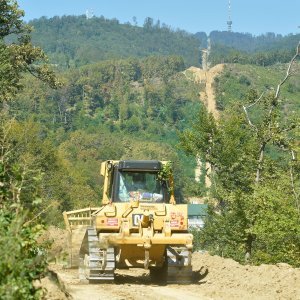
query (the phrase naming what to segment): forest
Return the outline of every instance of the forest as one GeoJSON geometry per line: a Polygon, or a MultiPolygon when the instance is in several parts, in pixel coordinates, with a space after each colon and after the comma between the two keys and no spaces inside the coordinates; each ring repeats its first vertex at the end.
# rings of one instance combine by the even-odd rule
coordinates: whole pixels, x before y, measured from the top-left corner
{"type": "Polygon", "coordinates": [[[284,262],[300,267],[300,212],[299,193],[300,189],[299,138],[300,92],[299,35],[279,36],[271,33],[257,38],[248,34],[213,32],[208,36],[204,33],[193,35],[147,18],[142,27],[100,17],[87,20],[84,16],[44,17],[25,24],[21,19],[24,14],[15,1],[2,1],[0,5],[0,83],[0,238],[0,299],[40,299],[43,291],[33,285],[33,281],[44,275],[47,268],[47,245],[37,241],[39,236],[48,225],[63,226],[61,213],[65,210],[100,204],[101,194],[100,162],[109,159],[150,159],[171,160],[174,165],[177,199],[182,202],[192,196],[208,198],[209,209],[205,227],[201,233],[195,233],[197,247],[245,263],[255,264],[284,262]],[[189,66],[201,67],[201,49],[207,48],[207,37],[211,39],[211,66],[225,62],[225,70],[215,81],[217,107],[221,114],[220,120],[215,120],[198,98],[204,86],[191,80],[184,72],[189,66]],[[211,177],[213,184],[209,190],[205,187],[203,174],[199,183],[194,180],[194,170],[198,156],[213,167],[211,177]]]}
{"type": "Polygon", "coordinates": [[[102,60],[106,60],[135,57],[140,58],[151,55],[177,55],[183,57],[186,64],[191,65],[196,64],[200,61],[201,56],[198,50],[199,46],[198,40],[192,35],[182,30],[173,30],[165,24],[161,24],[149,17],[144,20],[143,28],[130,23],[122,24],[116,19],[106,19],[104,16],[87,19],[85,15],[81,16],[72,16],[54,17],[49,19],[44,17],[29,22],[29,25],[35,28],[32,34],[32,41],[37,45],[41,46],[48,55],[51,61],[63,68],[67,68],[76,66],[80,66],[102,60]],[[76,39],[72,38],[76,35],[76,39]]]}

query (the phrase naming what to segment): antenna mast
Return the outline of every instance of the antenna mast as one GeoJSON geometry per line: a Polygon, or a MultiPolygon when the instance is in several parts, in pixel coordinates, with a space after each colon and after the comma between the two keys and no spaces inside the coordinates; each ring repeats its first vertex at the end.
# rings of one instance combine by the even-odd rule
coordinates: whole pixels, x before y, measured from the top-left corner
{"type": "Polygon", "coordinates": [[[86,11],[86,18],[87,20],[93,18],[94,16],[93,10],[91,9],[89,10],[88,8],[86,11]]]}
{"type": "Polygon", "coordinates": [[[228,27],[228,32],[231,32],[232,31],[232,27],[231,12],[231,1],[229,0],[228,3],[228,19],[227,23],[228,27]]]}

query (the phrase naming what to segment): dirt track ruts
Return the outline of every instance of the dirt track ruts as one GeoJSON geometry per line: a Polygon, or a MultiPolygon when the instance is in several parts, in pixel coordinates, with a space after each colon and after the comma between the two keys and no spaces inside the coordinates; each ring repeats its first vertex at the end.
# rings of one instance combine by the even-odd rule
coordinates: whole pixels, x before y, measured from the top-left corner
{"type": "Polygon", "coordinates": [[[115,283],[99,284],[94,284],[80,283],[78,276],[78,271],[74,269],[64,269],[58,265],[51,265],[52,270],[57,273],[60,280],[69,294],[71,299],[89,300],[94,299],[108,299],[112,300],[129,299],[182,299],[186,300],[193,299],[201,299],[205,300],[210,299],[247,299],[256,300],[254,299],[273,300],[286,299],[295,300],[300,299],[300,269],[292,267],[286,264],[253,266],[247,265],[241,265],[231,259],[226,259],[216,256],[212,256],[206,253],[193,253],[193,267],[194,273],[198,275],[194,283],[186,285],[174,284],[169,285],[161,284],[156,284],[150,281],[147,271],[138,269],[122,271],[117,271],[115,283]]]}

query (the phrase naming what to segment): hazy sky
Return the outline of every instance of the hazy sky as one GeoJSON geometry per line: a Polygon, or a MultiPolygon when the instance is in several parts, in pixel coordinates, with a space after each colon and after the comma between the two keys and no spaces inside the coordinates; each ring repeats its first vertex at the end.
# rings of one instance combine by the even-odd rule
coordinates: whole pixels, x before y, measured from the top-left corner
{"type": "MultiPolygon", "coordinates": [[[[136,17],[138,25],[143,25],[145,17],[150,17],[168,25],[175,29],[179,28],[189,32],[194,33],[201,31],[208,33],[213,30],[227,30],[228,10],[228,0],[207,0],[205,1],[197,0],[102,0],[18,0],[20,6],[25,12],[25,20],[28,21],[43,16],[52,17],[56,15],[60,16],[65,15],[80,15],[85,14],[87,9],[93,12],[95,16],[103,16],[108,19],[115,18],[122,23],[128,22],[133,23],[133,17],[136,17]]],[[[232,30],[236,32],[247,32],[256,35],[268,32],[273,32],[282,34],[295,33],[300,33],[300,0],[231,0],[231,8],[232,30]]]]}

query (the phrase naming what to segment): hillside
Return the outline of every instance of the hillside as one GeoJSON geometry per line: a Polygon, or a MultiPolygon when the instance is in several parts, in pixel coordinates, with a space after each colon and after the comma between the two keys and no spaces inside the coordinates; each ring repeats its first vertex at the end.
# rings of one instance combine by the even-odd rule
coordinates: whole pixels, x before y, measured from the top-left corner
{"type": "Polygon", "coordinates": [[[32,34],[32,39],[35,44],[41,46],[49,56],[52,63],[58,64],[62,67],[70,67],[79,66],[104,60],[134,57],[140,58],[151,55],[179,55],[183,57],[186,65],[199,65],[200,60],[199,45],[199,41],[191,34],[181,30],[174,31],[164,24],[156,23],[150,18],[146,19],[143,27],[134,26],[129,23],[125,24],[120,24],[118,20],[114,19],[110,20],[103,17],[95,17],[88,19],[84,16],[65,16],[61,17],[55,17],[48,19],[44,17],[28,23],[35,28],[32,34]]]}
{"type": "MultiPolygon", "coordinates": [[[[287,64],[281,64],[265,67],[252,65],[228,64],[223,73],[217,80],[215,86],[217,93],[217,106],[219,110],[223,110],[236,103],[244,104],[251,90],[256,90],[259,94],[265,91],[271,90],[275,88],[281,79],[285,75],[287,64]]],[[[300,69],[299,62],[295,67],[294,76],[291,77],[288,83],[282,89],[282,96],[285,100],[282,108],[285,112],[286,115],[300,111],[300,105],[299,101],[300,93],[300,84],[298,76],[300,69]]]]}
{"type": "Polygon", "coordinates": [[[35,44],[40,46],[46,51],[52,63],[62,68],[76,67],[104,60],[134,57],[142,58],[151,55],[177,55],[183,57],[186,66],[201,66],[201,49],[207,48],[207,42],[209,37],[212,48],[210,59],[213,65],[221,63],[237,63],[263,65],[271,65],[279,62],[283,63],[289,60],[299,39],[299,34],[283,36],[270,33],[258,36],[254,36],[248,33],[244,33],[221,31],[213,31],[208,35],[202,31],[192,35],[182,30],[174,31],[168,26],[150,18],[146,18],[142,28],[128,23],[122,24],[116,19],[107,19],[102,16],[88,19],[84,16],[64,16],[49,18],[44,17],[28,22],[34,28],[32,39],[35,44]]]}
{"type": "Polygon", "coordinates": [[[200,104],[198,97],[200,87],[183,75],[184,66],[183,59],[175,56],[163,57],[158,56],[141,59],[109,60],[61,72],[60,76],[64,82],[63,87],[57,90],[51,90],[30,77],[25,77],[23,92],[19,94],[17,100],[11,107],[11,112],[18,112],[18,120],[34,119],[35,123],[28,125],[31,132],[37,132],[43,139],[57,148],[57,155],[60,160],[47,167],[47,180],[45,189],[50,200],[58,197],[61,208],[68,209],[72,207],[78,208],[92,203],[96,205],[101,199],[101,180],[98,170],[101,161],[109,159],[153,159],[170,160],[174,162],[175,174],[177,189],[177,197],[182,200],[193,187],[189,179],[194,177],[193,173],[194,159],[189,158],[177,147],[178,139],[177,133],[187,127],[199,110],[200,104]],[[62,173],[60,182],[55,181],[56,173],[62,173]],[[78,192],[81,188],[84,192],[84,199],[78,192]],[[62,190],[57,187],[63,186],[62,190]]]}
{"type": "Polygon", "coordinates": [[[207,37],[205,33],[201,32],[196,33],[195,35],[199,40],[202,49],[208,47],[207,41],[210,40],[211,50],[209,58],[211,65],[215,65],[221,63],[235,63],[265,66],[273,65],[277,63],[288,63],[293,54],[300,38],[299,34],[290,35],[284,36],[273,33],[268,33],[258,36],[254,36],[248,33],[244,33],[223,31],[212,31],[207,37]]]}
{"type": "MultiPolygon", "coordinates": [[[[300,34],[292,34],[284,36],[271,32],[257,36],[255,36],[249,33],[245,33],[222,31],[212,31],[209,35],[212,45],[220,45],[224,46],[248,53],[248,54],[258,52],[274,51],[278,51],[289,50],[293,48],[293,45],[297,45],[300,37],[300,34]]],[[[199,38],[202,36],[201,33],[195,34],[199,38]]]]}

